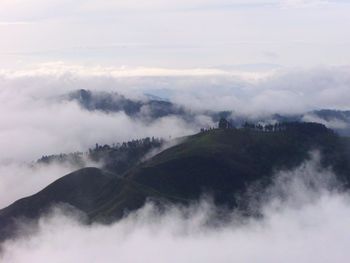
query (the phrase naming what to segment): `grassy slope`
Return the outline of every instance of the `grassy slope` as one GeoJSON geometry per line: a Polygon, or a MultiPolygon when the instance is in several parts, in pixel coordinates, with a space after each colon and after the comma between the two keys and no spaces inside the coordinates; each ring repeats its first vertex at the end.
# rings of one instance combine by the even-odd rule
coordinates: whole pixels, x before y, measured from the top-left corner
{"type": "Polygon", "coordinates": [[[191,136],[184,142],[163,152],[129,172],[124,179],[129,182],[125,188],[115,196],[111,190],[111,197],[105,198],[115,200],[93,214],[98,217],[112,215],[120,216],[122,209],[133,210],[141,206],[147,197],[162,198],[174,201],[184,202],[200,197],[203,192],[210,192],[217,203],[232,206],[236,205],[234,195],[243,192],[249,183],[258,180],[268,183],[274,171],[281,169],[289,169],[298,165],[309,156],[309,150],[319,149],[324,156],[323,161],[325,166],[332,164],[339,173],[350,170],[344,152],[341,139],[328,130],[314,131],[306,131],[301,129],[272,133],[267,133],[243,130],[215,130],[191,136]]]}
{"type": "Polygon", "coordinates": [[[327,129],[306,129],[302,125],[295,129],[281,132],[267,133],[248,130],[214,130],[190,136],[185,142],[166,150],[131,170],[123,177],[116,177],[104,171],[94,168],[79,170],[58,180],[40,192],[30,197],[17,201],[12,205],[0,211],[0,225],[5,226],[13,217],[20,216],[36,217],[43,209],[48,207],[54,202],[66,202],[86,212],[92,220],[120,218],[127,211],[131,211],[141,207],[148,198],[166,200],[170,202],[185,202],[198,198],[204,192],[211,193],[217,203],[231,206],[236,204],[234,195],[244,191],[249,183],[259,180],[268,182],[272,173],[279,169],[288,169],[300,164],[307,157],[310,150],[318,149],[323,153],[325,165],[332,164],[339,173],[345,175],[350,169],[348,163],[348,154],[345,150],[343,141],[327,129]]]}

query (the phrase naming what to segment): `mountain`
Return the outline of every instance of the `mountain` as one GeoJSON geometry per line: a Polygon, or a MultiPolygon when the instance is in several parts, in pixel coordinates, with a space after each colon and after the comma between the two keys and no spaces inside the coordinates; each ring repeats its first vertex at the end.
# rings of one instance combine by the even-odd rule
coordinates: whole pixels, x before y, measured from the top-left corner
{"type": "MultiPolygon", "coordinates": [[[[150,94],[145,94],[145,100],[141,100],[131,99],[115,92],[93,91],[82,89],[72,92],[62,97],[66,100],[75,101],[83,108],[90,111],[102,111],[107,113],[118,112],[123,112],[129,116],[135,118],[140,118],[148,121],[152,121],[162,117],[174,115],[188,122],[193,124],[197,115],[208,116],[214,124],[222,117],[229,119],[236,127],[242,126],[247,120],[247,117],[229,110],[225,111],[198,111],[194,112],[184,107],[150,94]]],[[[344,136],[350,136],[350,111],[345,111],[326,109],[321,109],[298,114],[285,115],[277,113],[261,117],[250,117],[248,121],[256,123],[291,122],[315,122],[323,124],[344,136]]]]}
{"type": "Polygon", "coordinates": [[[348,176],[350,169],[348,139],[340,137],[331,130],[320,124],[312,123],[284,123],[276,126],[273,131],[267,132],[250,128],[232,129],[213,129],[185,138],[183,142],[156,155],[152,158],[137,165],[120,175],[108,171],[95,168],[85,168],[69,174],[54,182],[38,193],[19,200],[0,211],[0,237],[3,239],[16,233],[16,218],[28,218],[35,219],[54,204],[61,203],[66,203],[79,209],[87,215],[90,221],[96,221],[111,222],[122,217],[127,213],[142,207],[147,200],[152,200],[158,203],[179,203],[186,204],[201,197],[205,193],[212,195],[215,205],[229,207],[236,207],[240,205],[236,196],[244,193],[249,185],[257,183],[263,186],[268,185],[274,172],[280,169],[290,169],[299,165],[309,157],[309,152],[316,149],[320,151],[322,158],[322,164],[326,167],[331,166],[337,174],[347,184],[349,180],[348,176]]]}
{"type": "Polygon", "coordinates": [[[82,89],[70,93],[66,96],[64,98],[71,101],[77,101],[81,107],[90,111],[116,112],[125,112],[128,116],[135,117],[149,117],[154,119],[170,115],[181,115],[185,114],[184,110],[180,107],[170,102],[148,94],[145,96],[149,99],[143,100],[133,100],[126,97],[115,92],[93,91],[82,89]]]}
{"type": "Polygon", "coordinates": [[[340,134],[346,136],[350,136],[350,111],[331,110],[327,109],[322,109],[324,110],[319,110],[311,112],[308,113],[303,115],[301,120],[304,121],[311,121],[321,123],[332,129],[336,131],[340,134]]]}

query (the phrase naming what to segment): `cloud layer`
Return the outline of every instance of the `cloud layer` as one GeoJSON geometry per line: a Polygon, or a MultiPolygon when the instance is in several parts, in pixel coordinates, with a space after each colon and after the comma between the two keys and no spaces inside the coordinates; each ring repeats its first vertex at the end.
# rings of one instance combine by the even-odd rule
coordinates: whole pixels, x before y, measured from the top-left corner
{"type": "MultiPolygon", "coordinates": [[[[37,159],[43,155],[81,151],[86,151],[97,143],[102,144],[120,142],[148,136],[162,137],[166,139],[178,137],[198,132],[200,128],[215,125],[210,118],[201,113],[208,111],[230,110],[236,116],[257,117],[275,113],[292,114],[323,108],[348,109],[350,79],[348,67],[332,67],[309,70],[289,70],[285,69],[262,71],[241,71],[237,69],[188,69],[184,70],[153,68],[118,68],[90,67],[60,63],[53,63],[19,71],[2,71],[0,75],[0,143],[2,147],[0,154],[0,173],[1,179],[0,188],[5,189],[16,184],[18,191],[1,198],[0,206],[5,206],[17,198],[34,193],[55,179],[75,169],[67,167],[44,170],[29,170],[24,166],[15,167],[18,162],[29,162],[37,159]],[[197,116],[194,121],[187,121],[178,116],[169,116],[150,121],[146,110],[144,118],[131,118],[123,112],[111,113],[84,110],[77,103],[60,99],[62,95],[81,88],[97,91],[117,92],[133,99],[145,99],[144,92],[167,98],[184,107],[190,112],[197,116]],[[27,173],[28,182],[23,181],[27,173]]],[[[344,123],[335,121],[325,123],[332,127],[343,127],[344,123]]],[[[318,120],[313,116],[307,115],[305,120],[318,120]]]]}
{"type": "MultiPolygon", "coordinates": [[[[2,193],[0,200],[0,209],[4,208],[17,200],[31,195],[41,190],[62,176],[80,168],[81,167],[66,163],[37,164],[33,165],[13,161],[13,162],[0,164],[0,191],[2,193]]],[[[86,160],[86,166],[99,166],[99,164],[86,160]]]]}
{"type": "Polygon", "coordinates": [[[40,220],[38,233],[32,229],[31,235],[5,242],[2,258],[5,262],[66,262],[129,262],[298,262],[347,262],[350,257],[346,244],[350,241],[348,227],[350,215],[349,193],[340,191],[332,172],[320,169],[316,158],[293,171],[278,173],[274,185],[265,192],[264,201],[258,208],[261,213],[262,218],[243,218],[236,211],[232,213],[229,222],[214,225],[210,224],[215,209],[208,200],[195,204],[190,208],[172,207],[165,213],[160,214],[151,204],[146,205],[143,209],[110,226],[97,225],[87,226],[80,223],[82,215],[57,209],[40,220]]]}
{"type": "Polygon", "coordinates": [[[348,15],[350,6],[347,1],[333,0],[190,0],[171,1],[167,0],[136,1],[84,0],[49,0],[5,0],[0,2],[0,30],[2,37],[0,44],[0,67],[19,67],[34,62],[44,62],[62,59],[69,62],[92,63],[98,61],[103,64],[140,66],[181,67],[210,66],[255,63],[275,63],[289,66],[337,65],[348,63],[349,59],[347,48],[350,38],[342,29],[350,25],[348,15]]]}
{"type": "Polygon", "coordinates": [[[303,113],[312,110],[325,108],[340,109],[348,109],[350,79],[348,67],[332,67],[309,70],[290,70],[284,69],[261,72],[244,72],[236,70],[218,69],[195,69],[191,70],[106,68],[100,67],[86,67],[62,64],[52,64],[28,70],[16,71],[3,71],[0,77],[0,95],[1,111],[0,120],[2,127],[0,134],[0,141],[6,151],[0,152],[0,159],[11,159],[15,158],[31,160],[47,154],[80,150],[84,151],[96,143],[110,143],[148,136],[157,136],[166,138],[180,136],[196,132],[201,126],[212,125],[211,120],[200,115],[195,122],[189,123],[176,116],[163,117],[151,123],[136,119],[131,119],[122,112],[111,114],[99,112],[89,112],[82,109],[74,102],[63,101],[58,99],[61,95],[77,89],[87,89],[101,91],[118,92],[134,99],[144,99],[144,92],[167,98],[193,112],[229,110],[240,116],[262,116],[275,113],[286,114],[303,113]]]}

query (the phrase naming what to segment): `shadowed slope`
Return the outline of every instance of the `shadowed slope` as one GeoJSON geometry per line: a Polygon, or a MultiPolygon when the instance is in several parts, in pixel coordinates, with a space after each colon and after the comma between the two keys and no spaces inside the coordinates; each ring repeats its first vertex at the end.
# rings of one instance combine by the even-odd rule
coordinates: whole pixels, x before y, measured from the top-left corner
{"type": "Polygon", "coordinates": [[[143,206],[147,199],[159,201],[188,203],[199,198],[204,193],[210,193],[213,197],[216,204],[232,207],[237,205],[236,195],[244,192],[249,184],[259,181],[264,185],[268,184],[274,171],[280,169],[289,169],[297,166],[309,157],[310,150],[319,150],[322,155],[322,165],[331,166],[345,180],[349,171],[348,152],[344,140],[322,125],[310,123],[289,124],[285,130],[273,132],[264,132],[245,129],[222,129],[212,130],[188,137],[183,143],[168,149],[132,169],[122,177],[113,174],[96,168],[88,168],[76,171],[56,181],[35,195],[20,200],[6,208],[0,210],[0,234],[3,238],[13,231],[12,219],[20,217],[35,218],[53,204],[61,202],[67,203],[85,212],[92,221],[99,220],[110,222],[123,216],[126,212],[135,210],[143,206]]]}
{"type": "MultiPolygon", "coordinates": [[[[232,207],[237,205],[235,196],[244,192],[250,183],[258,181],[263,185],[268,184],[274,171],[282,169],[290,169],[299,165],[308,158],[311,150],[320,150],[322,157],[322,163],[325,167],[331,165],[339,175],[346,179],[347,173],[350,169],[348,162],[349,158],[344,145],[344,140],[336,135],[330,130],[319,124],[291,124],[287,130],[276,132],[260,132],[241,129],[213,130],[188,137],[186,141],[176,146],[166,150],[144,163],[129,171],[124,178],[130,183],[115,196],[113,190],[109,191],[111,197],[105,198],[119,201],[111,202],[102,209],[98,209],[94,215],[98,217],[119,216],[123,209],[132,210],[142,206],[146,198],[162,198],[176,202],[186,202],[199,198],[204,192],[212,195],[216,204],[232,207]],[[135,185],[139,186],[139,190],[135,194],[135,185]],[[130,187],[131,183],[134,187],[130,187]]],[[[113,182],[109,186],[113,188],[113,182]]]]}
{"type": "Polygon", "coordinates": [[[98,203],[98,197],[100,193],[109,182],[110,182],[111,178],[107,176],[100,170],[96,168],[85,168],[69,174],[57,180],[36,194],[19,200],[4,209],[0,210],[0,237],[3,237],[7,235],[6,229],[13,227],[15,222],[14,219],[19,217],[34,218],[38,217],[42,213],[48,210],[53,204],[66,203],[78,208],[87,213],[96,207],[98,203]]]}

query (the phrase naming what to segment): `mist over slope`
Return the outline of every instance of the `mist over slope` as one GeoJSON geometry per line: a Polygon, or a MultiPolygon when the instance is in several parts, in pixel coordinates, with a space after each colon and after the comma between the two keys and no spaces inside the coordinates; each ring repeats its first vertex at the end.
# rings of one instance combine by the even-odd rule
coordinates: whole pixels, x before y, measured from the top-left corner
{"type": "Polygon", "coordinates": [[[77,0],[0,0],[0,263],[74,262],[217,263],[280,263],[349,262],[350,220],[350,34],[346,32],[350,25],[350,0],[77,0]]]}
{"type": "Polygon", "coordinates": [[[107,112],[116,112],[123,111],[129,116],[143,118],[150,118],[150,120],[170,115],[185,115],[184,109],[160,98],[157,99],[151,96],[144,98],[144,100],[133,100],[126,97],[115,92],[94,92],[84,89],[80,89],[69,94],[65,99],[76,101],[84,108],[91,111],[96,110],[107,112]]]}
{"type": "MultiPolygon", "coordinates": [[[[1,143],[6,150],[0,153],[0,159],[30,161],[38,158],[43,155],[84,151],[96,143],[107,144],[150,136],[169,138],[193,134],[203,127],[214,126],[213,117],[206,112],[216,112],[228,111],[239,117],[241,122],[247,119],[264,120],[273,114],[286,115],[304,114],[315,110],[326,109],[348,110],[348,101],[349,69],[345,67],[332,67],[309,69],[285,69],[262,72],[251,72],[210,69],[192,69],[184,70],[135,68],[127,69],[108,67],[87,67],[62,63],[48,63],[17,71],[4,70],[0,71],[0,96],[1,110],[0,121],[3,128],[0,135],[1,143]],[[62,100],[62,96],[66,96],[79,90],[90,91],[93,98],[102,93],[112,102],[112,108],[120,109],[122,105],[115,104],[113,99],[124,96],[124,100],[136,105],[141,105],[139,118],[134,118],[125,113],[129,110],[114,112],[87,110],[76,100],[62,100]],[[166,102],[154,102],[156,106],[151,106],[149,101],[157,101],[143,94],[151,94],[168,100],[172,105],[166,102]],[[181,114],[184,108],[186,114],[181,114]]],[[[343,120],[339,125],[344,126],[343,120]]]]}
{"type": "Polygon", "coordinates": [[[230,110],[231,106],[222,111],[204,110],[193,110],[188,106],[181,106],[159,97],[155,97],[149,95],[142,99],[130,99],[122,95],[115,92],[101,92],[82,89],[70,93],[62,98],[71,101],[77,101],[81,107],[89,111],[99,111],[107,113],[119,112],[123,112],[131,117],[148,121],[154,121],[160,118],[168,116],[176,116],[188,123],[190,123],[195,127],[199,127],[204,122],[197,122],[200,120],[199,116],[208,118],[207,127],[212,124],[217,123],[221,117],[228,118],[236,126],[240,127],[247,121],[265,123],[288,122],[315,122],[323,124],[343,135],[350,135],[350,111],[346,111],[326,109],[322,109],[305,112],[284,114],[280,114],[279,111],[273,112],[259,116],[258,114],[249,116],[245,114],[230,110]]]}
{"type": "MultiPolygon", "coordinates": [[[[282,255],[262,253],[271,250],[270,243],[281,244],[281,254],[290,254],[294,261],[305,261],[307,252],[289,242],[287,236],[313,250],[323,246],[318,240],[321,234],[331,240],[342,236],[334,219],[334,214],[347,216],[349,165],[349,140],[339,136],[327,127],[342,135],[349,135],[348,88],[348,67],[337,67],[309,70],[279,70],[275,72],[253,73],[234,72],[227,70],[139,70],[128,72],[118,69],[72,67],[62,64],[59,68],[48,65],[34,70],[13,72],[1,71],[0,84],[1,123],[0,140],[3,149],[0,153],[0,188],[7,194],[0,202],[5,209],[0,210],[0,221],[2,239],[17,234],[16,239],[4,241],[2,258],[7,262],[22,262],[21,256],[38,261],[60,252],[56,248],[62,248],[69,263],[74,257],[84,261],[86,256],[99,259],[98,253],[104,254],[106,262],[116,257],[111,255],[112,243],[119,245],[121,261],[133,261],[150,258],[156,247],[166,244],[160,262],[176,248],[184,255],[192,254],[195,260],[206,262],[204,258],[221,261],[247,259],[247,253],[233,253],[224,240],[240,245],[243,239],[247,247],[261,252],[258,257],[250,252],[249,256],[280,262],[282,255]],[[131,162],[124,166],[116,161],[124,160],[127,153],[119,154],[113,143],[152,137],[169,139],[193,134],[186,140],[162,152],[140,151],[131,162]],[[58,164],[44,163],[36,168],[29,165],[17,166],[17,164],[51,156],[87,151],[96,145],[106,150],[111,165],[107,169],[104,162],[79,164],[72,163],[58,164]],[[221,117],[225,117],[240,129],[220,130],[212,129],[221,117]],[[100,230],[105,233],[106,241],[89,247],[84,241],[96,237],[101,241],[100,230]],[[307,173],[322,178],[291,181],[299,172],[307,173]],[[147,241],[151,245],[141,254],[130,253],[132,246],[143,247],[147,241]],[[314,150],[320,151],[320,158],[302,166],[303,161],[312,159],[314,150]],[[219,252],[208,255],[202,251],[205,246],[217,248],[219,252]],[[274,129],[282,123],[289,123],[291,130],[274,129]],[[57,205],[65,208],[52,213],[48,211],[57,205]],[[84,254],[80,252],[81,244],[91,249],[84,254]],[[210,200],[200,201],[205,193],[210,195],[210,200]],[[322,230],[313,231],[312,224],[319,225],[322,230]],[[298,249],[299,254],[292,253],[286,247],[298,249]],[[275,177],[277,170],[288,176],[275,177]],[[292,231],[280,235],[285,226],[292,231]],[[75,249],[76,254],[67,249],[66,244],[75,249]],[[288,192],[290,186],[296,189],[295,194],[288,192]],[[259,128],[271,124],[272,130],[259,128]],[[64,244],[68,236],[74,237],[64,244]],[[249,124],[258,127],[251,130],[249,124]],[[43,240],[55,240],[52,244],[43,240]],[[86,166],[99,167],[81,169],[86,166]],[[262,230],[258,236],[256,228],[262,230]],[[205,131],[197,134],[202,127],[205,131]]],[[[348,256],[337,248],[333,250],[341,260],[348,256]]],[[[193,261],[180,257],[173,260],[193,261]]],[[[339,229],[347,223],[345,218],[339,229]]],[[[104,153],[98,155],[103,159],[104,153]]]]}
{"type": "Polygon", "coordinates": [[[0,183],[0,191],[3,193],[0,199],[0,207],[3,208],[19,199],[30,195],[41,190],[48,185],[69,172],[79,169],[85,166],[93,166],[100,167],[99,163],[88,160],[87,159],[82,166],[75,162],[58,162],[54,161],[49,163],[32,164],[15,162],[8,163],[0,165],[0,174],[1,178],[0,183]]]}
{"type": "Polygon", "coordinates": [[[212,221],[217,208],[207,199],[193,203],[188,207],[170,205],[162,212],[152,203],[146,204],[142,209],[111,225],[85,224],[83,215],[69,208],[62,206],[41,217],[37,227],[23,221],[22,232],[28,234],[4,243],[0,258],[5,262],[48,262],[88,262],[146,262],[230,262],[234,261],[255,262],[333,262],[346,262],[350,255],[345,245],[350,241],[348,227],[350,215],[349,194],[337,180],[331,170],[322,168],[319,157],[315,154],[313,159],[292,170],[276,172],[273,182],[264,192],[255,194],[261,196],[258,203],[253,197],[251,206],[261,215],[257,218],[247,218],[238,211],[229,211],[224,221],[212,221]]]}
{"type": "Polygon", "coordinates": [[[274,131],[266,132],[249,128],[235,129],[218,129],[206,131],[189,137],[181,143],[168,149],[141,163],[132,167],[123,174],[117,174],[112,171],[94,168],[87,168],[78,170],[59,179],[36,194],[20,200],[5,208],[0,211],[1,237],[5,238],[17,232],[18,228],[16,218],[26,217],[35,220],[53,205],[59,203],[66,203],[79,209],[86,214],[88,220],[92,222],[97,221],[112,222],[121,218],[130,211],[134,211],[140,208],[150,199],[161,205],[167,203],[184,205],[200,199],[203,194],[209,193],[212,197],[213,203],[219,207],[235,208],[239,207],[250,214],[250,206],[237,197],[249,191],[249,185],[255,185],[257,191],[261,191],[271,184],[274,171],[281,169],[293,169],[310,157],[310,151],[317,150],[321,153],[320,167],[332,167],[338,177],[346,186],[349,182],[349,150],[347,142],[323,125],[312,123],[286,123],[278,126],[274,131]]]}

